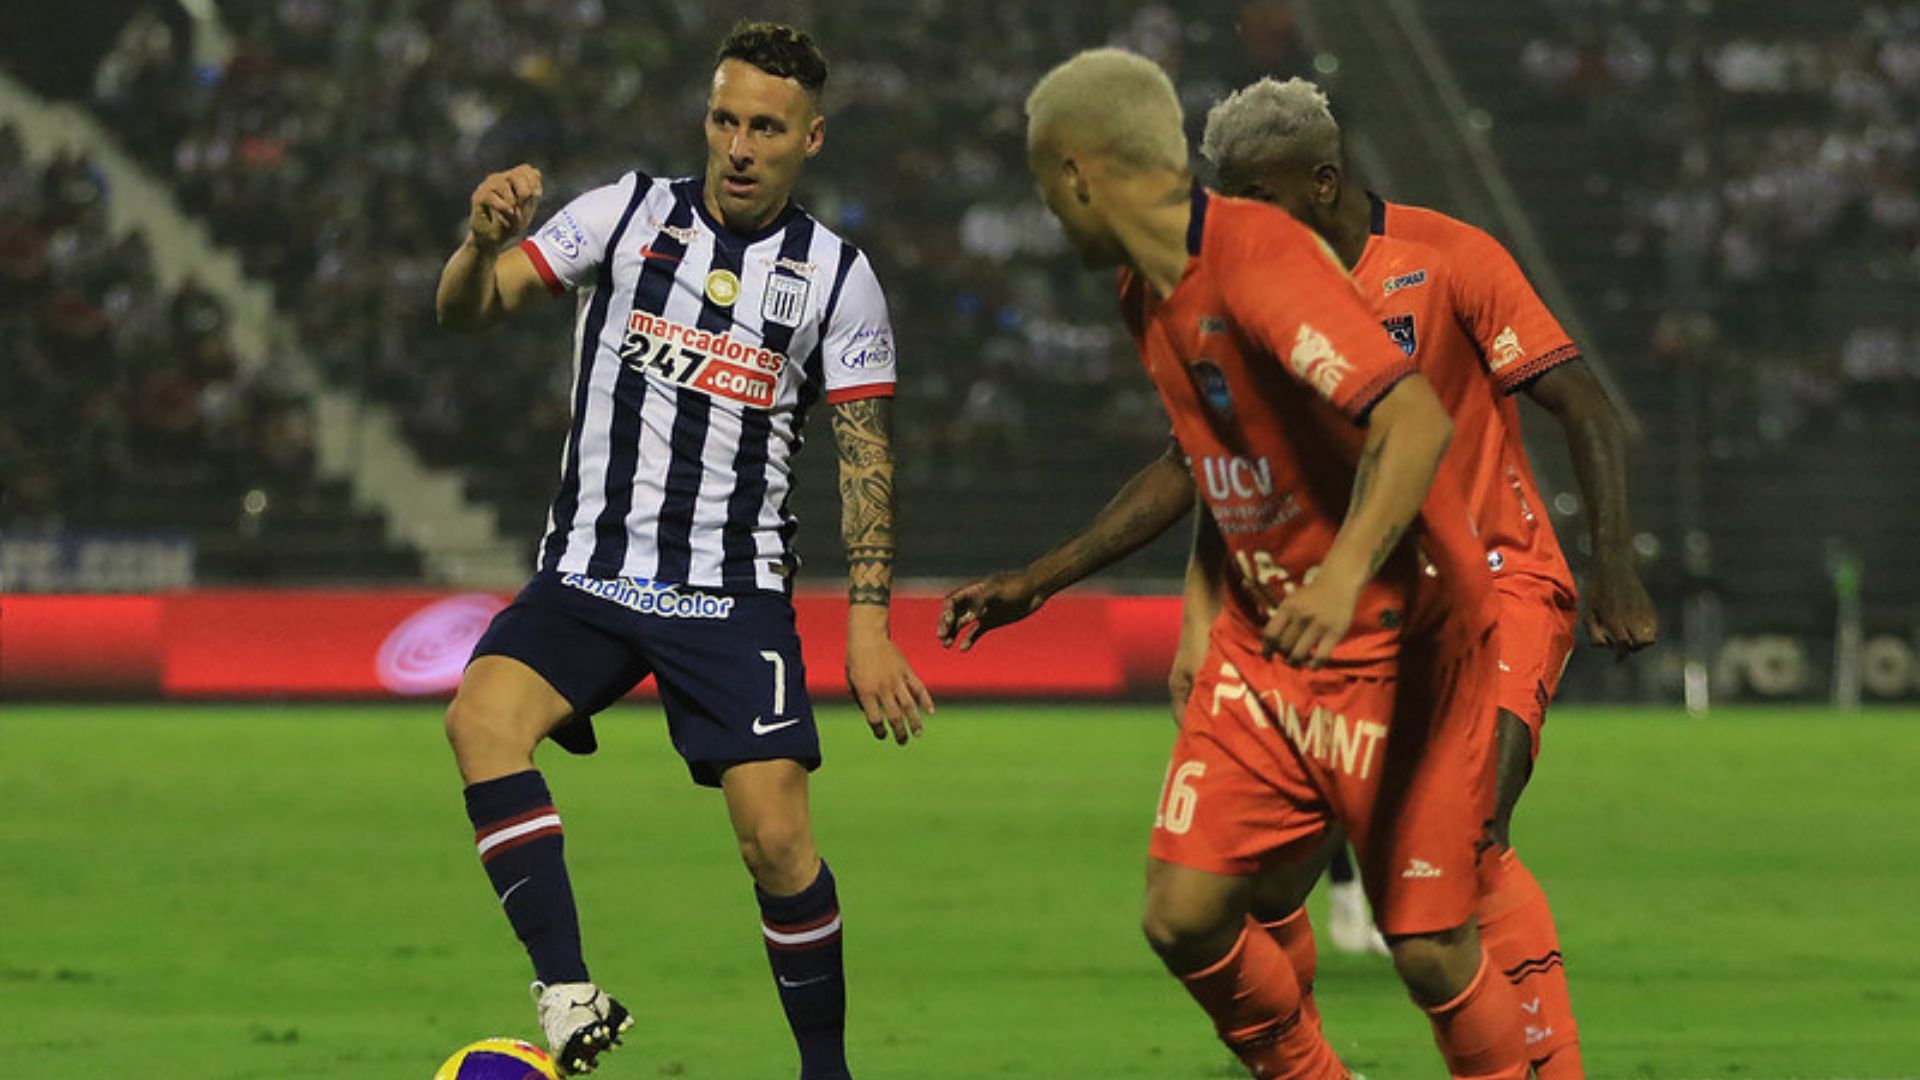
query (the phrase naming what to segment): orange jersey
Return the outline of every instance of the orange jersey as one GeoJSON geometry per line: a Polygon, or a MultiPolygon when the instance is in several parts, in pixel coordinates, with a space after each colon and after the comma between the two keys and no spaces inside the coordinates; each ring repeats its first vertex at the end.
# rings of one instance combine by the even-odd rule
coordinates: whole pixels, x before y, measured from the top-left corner
{"type": "MultiPolygon", "coordinates": [[[[1227,610],[1243,632],[1257,633],[1285,593],[1323,560],[1347,512],[1367,411],[1415,367],[1384,332],[1320,238],[1280,211],[1262,204],[1221,197],[1196,186],[1185,273],[1165,299],[1131,271],[1120,274],[1121,308],[1238,573],[1230,573],[1227,610]]],[[[1390,669],[1404,636],[1467,647],[1493,620],[1493,584],[1464,500],[1465,478],[1444,462],[1416,526],[1362,591],[1349,633],[1332,654],[1335,666],[1390,669]]]]}
{"type": "Polygon", "coordinates": [[[1545,371],[1579,356],[1575,345],[1535,293],[1508,251],[1482,230],[1432,210],[1387,203],[1371,196],[1372,234],[1351,276],[1394,340],[1434,386],[1455,422],[1449,457],[1458,457],[1469,475],[1468,501],[1493,571],[1502,575],[1521,575],[1547,579],[1574,596],[1573,576],[1551,527],[1523,446],[1518,407],[1512,395],[1545,371]]]}

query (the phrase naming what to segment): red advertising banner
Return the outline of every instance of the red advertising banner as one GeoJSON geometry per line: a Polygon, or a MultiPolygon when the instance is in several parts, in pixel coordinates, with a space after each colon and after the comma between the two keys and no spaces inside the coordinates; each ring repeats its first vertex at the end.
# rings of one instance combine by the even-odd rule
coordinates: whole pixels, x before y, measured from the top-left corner
{"type": "MultiPolygon", "coordinates": [[[[0,697],[137,697],[183,699],[340,699],[444,697],[451,693],[475,641],[509,596],[417,590],[204,590],[144,596],[0,595],[0,697]]],[[[895,598],[893,636],[936,697],[1157,695],[1162,691],[1180,621],[1178,597],[1126,597],[1094,592],[1061,595],[1028,620],[989,635],[968,654],[940,649],[933,636],[941,598],[908,592],[895,598]]],[[[825,592],[800,594],[794,599],[812,692],[831,698],[844,694],[844,596],[825,592]]]]}

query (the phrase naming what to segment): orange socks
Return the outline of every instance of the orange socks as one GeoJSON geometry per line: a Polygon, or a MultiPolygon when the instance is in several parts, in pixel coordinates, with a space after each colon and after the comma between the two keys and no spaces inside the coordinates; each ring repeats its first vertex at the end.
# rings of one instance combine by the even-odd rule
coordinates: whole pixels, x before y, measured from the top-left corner
{"type": "Polygon", "coordinates": [[[1300,987],[1286,953],[1252,920],[1223,959],[1200,971],[1181,976],[1183,985],[1212,1020],[1222,1041],[1260,1080],[1346,1080],[1348,1074],[1322,1036],[1317,1024],[1302,1023],[1300,987]]]}
{"type": "Polygon", "coordinates": [[[1584,1080],[1578,1041],[1555,924],[1543,889],[1510,848],[1495,857],[1490,853],[1480,861],[1481,893],[1478,912],[1481,941],[1495,969],[1513,986],[1528,1050],[1541,1080],[1584,1080]]]}
{"type": "Polygon", "coordinates": [[[1295,974],[1299,989],[1303,1023],[1310,1023],[1316,1030],[1321,1027],[1320,1014],[1314,996],[1314,986],[1317,970],[1317,949],[1313,928],[1308,916],[1306,907],[1303,905],[1291,914],[1277,921],[1260,923],[1261,927],[1284,951],[1295,974]]]}
{"type": "Polygon", "coordinates": [[[1427,1010],[1437,1044],[1454,1080],[1527,1080],[1532,1071],[1525,1049],[1518,1009],[1514,1007],[1512,991],[1498,973],[1489,970],[1489,960],[1483,955],[1480,969],[1465,991],[1446,1004],[1427,1010]]]}

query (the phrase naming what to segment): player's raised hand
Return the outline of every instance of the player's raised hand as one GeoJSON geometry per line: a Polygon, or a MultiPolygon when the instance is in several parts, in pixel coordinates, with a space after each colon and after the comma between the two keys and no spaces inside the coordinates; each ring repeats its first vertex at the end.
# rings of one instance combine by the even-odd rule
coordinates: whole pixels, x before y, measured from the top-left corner
{"type": "Polygon", "coordinates": [[[890,731],[896,742],[902,745],[923,732],[922,714],[930,715],[936,710],[931,696],[902,653],[882,629],[876,632],[858,630],[850,617],[846,672],[849,690],[863,712],[876,739],[884,739],[890,731]]]}
{"type": "Polygon", "coordinates": [[[1003,572],[962,586],[946,595],[936,629],[937,637],[943,647],[952,647],[957,640],[962,652],[968,651],[988,631],[1023,619],[1041,607],[1047,598],[1023,574],[1003,572]]]}
{"type": "Polygon", "coordinates": [[[1269,657],[1279,655],[1292,665],[1317,669],[1323,666],[1346,635],[1353,619],[1361,584],[1344,581],[1335,575],[1321,574],[1317,566],[1302,577],[1302,583],[1290,591],[1272,613],[1262,632],[1263,654],[1269,657]]]}
{"type": "Polygon", "coordinates": [[[1623,660],[1632,653],[1653,644],[1657,639],[1658,619],[1652,599],[1634,571],[1629,567],[1614,569],[1596,569],[1587,582],[1586,596],[1588,608],[1584,622],[1592,643],[1613,649],[1617,660],[1623,660]]]}
{"type": "Polygon", "coordinates": [[[508,170],[490,174],[476,188],[471,198],[469,226],[474,243],[486,252],[498,251],[527,228],[534,216],[543,193],[541,172],[531,165],[522,164],[508,170]]]}

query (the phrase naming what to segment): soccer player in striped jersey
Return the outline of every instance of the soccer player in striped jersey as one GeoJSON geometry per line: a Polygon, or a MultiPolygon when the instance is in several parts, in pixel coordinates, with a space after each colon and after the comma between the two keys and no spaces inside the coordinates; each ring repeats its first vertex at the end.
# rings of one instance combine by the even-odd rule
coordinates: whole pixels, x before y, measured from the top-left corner
{"type": "Polygon", "coordinates": [[[821,756],[790,599],[795,522],[786,507],[805,418],[825,397],[839,451],[842,530],[850,567],[846,678],[876,736],[907,744],[934,703],[889,636],[894,504],[890,412],[896,360],[884,297],[869,260],[790,198],[800,169],[822,148],[825,60],[808,35],[780,24],[738,24],[719,48],[704,124],[708,150],[704,175],[672,180],[634,172],[577,198],[519,243],[543,193],[540,172],[526,165],[486,177],[471,199],[469,235],[444,268],[436,302],[444,326],[475,331],[551,297],[574,293],[572,426],[534,578],[479,642],[446,718],[481,859],[509,920],[532,960],[540,1021],[556,1057],[571,1074],[590,1070],[632,1019],[589,978],[564,856],[560,818],[532,755],[543,736],[579,753],[595,747],[590,719],[651,675],[657,682],[673,742],[697,783],[720,788],[759,902],[766,949],[807,1080],[846,1078],[841,922],[833,876],[815,850],[807,783],[821,756]]]}

